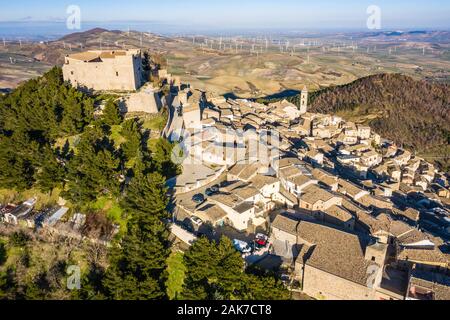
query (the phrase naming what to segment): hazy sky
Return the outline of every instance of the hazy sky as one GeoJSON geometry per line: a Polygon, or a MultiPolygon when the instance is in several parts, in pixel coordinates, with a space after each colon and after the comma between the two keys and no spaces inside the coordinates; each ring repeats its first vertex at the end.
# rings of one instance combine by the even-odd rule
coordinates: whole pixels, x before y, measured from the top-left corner
{"type": "Polygon", "coordinates": [[[365,28],[368,15],[366,11],[369,5],[378,5],[382,11],[382,28],[450,28],[450,1],[446,0],[333,0],[229,0],[225,1],[217,0],[130,0],[124,1],[102,0],[74,0],[70,1],[62,0],[22,0],[18,1],[4,1],[0,6],[0,21],[57,20],[64,20],[68,16],[66,10],[69,5],[78,5],[81,9],[82,21],[154,21],[173,24],[200,26],[210,26],[218,28],[242,27],[253,28],[267,27],[278,28],[314,28],[318,29],[337,28],[365,28]]]}

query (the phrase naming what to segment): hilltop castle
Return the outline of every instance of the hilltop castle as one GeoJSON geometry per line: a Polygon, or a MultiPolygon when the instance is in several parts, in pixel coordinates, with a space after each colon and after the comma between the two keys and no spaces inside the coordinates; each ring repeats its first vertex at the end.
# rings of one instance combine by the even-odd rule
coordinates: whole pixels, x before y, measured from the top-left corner
{"type": "Polygon", "coordinates": [[[133,50],[95,51],[87,51],[66,56],[63,71],[64,80],[71,82],[73,86],[80,87],[86,87],[94,90],[103,91],[134,91],[140,88],[143,84],[141,51],[137,49],[133,50]]]}

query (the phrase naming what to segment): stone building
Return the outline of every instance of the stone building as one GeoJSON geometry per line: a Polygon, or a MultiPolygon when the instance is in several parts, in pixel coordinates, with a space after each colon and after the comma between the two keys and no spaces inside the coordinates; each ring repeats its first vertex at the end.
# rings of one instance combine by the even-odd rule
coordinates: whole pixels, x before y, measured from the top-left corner
{"type": "Polygon", "coordinates": [[[386,246],[372,242],[369,237],[347,232],[317,223],[304,220],[299,220],[287,215],[279,214],[271,225],[274,250],[274,254],[294,263],[294,277],[301,283],[302,291],[306,294],[317,299],[338,300],[368,300],[377,299],[377,289],[381,280],[386,250],[386,246]]]}
{"type": "Polygon", "coordinates": [[[66,56],[63,71],[64,80],[69,82],[76,87],[84,87],[99,91],[134,91],[141,87],[143,83],[141,50],[134,50],[95,51],[87,51],[66,56]]]}
{"type": "Polygon", "coordinates": [[[300,110],[300,114],[306,114],[308,110],[308,90],[305,86],[301,92],[301,101],[300,110]]]}

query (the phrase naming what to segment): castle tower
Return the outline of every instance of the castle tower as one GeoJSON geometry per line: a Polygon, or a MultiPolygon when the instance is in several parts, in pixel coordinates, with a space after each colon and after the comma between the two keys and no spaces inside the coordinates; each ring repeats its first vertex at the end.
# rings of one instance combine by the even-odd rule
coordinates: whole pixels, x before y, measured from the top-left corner
{"type": "Polygon", "coordinates": [[[308,90],[305,85],[301,93],[301,100],[300,113],[303,114],[307,113],[308,109],[308,90]]]}

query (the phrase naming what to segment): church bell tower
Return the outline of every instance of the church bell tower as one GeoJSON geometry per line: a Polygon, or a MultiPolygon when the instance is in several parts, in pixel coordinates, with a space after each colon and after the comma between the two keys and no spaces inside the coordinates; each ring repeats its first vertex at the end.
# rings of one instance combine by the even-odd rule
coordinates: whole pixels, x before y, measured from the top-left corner
{"type": "Polygon", "coordinates": [[[308,90],[305,85],[301,93],[301,101],[300,110],[301,114],[303,114],[307,113],[308,109],[308,90]]]}

